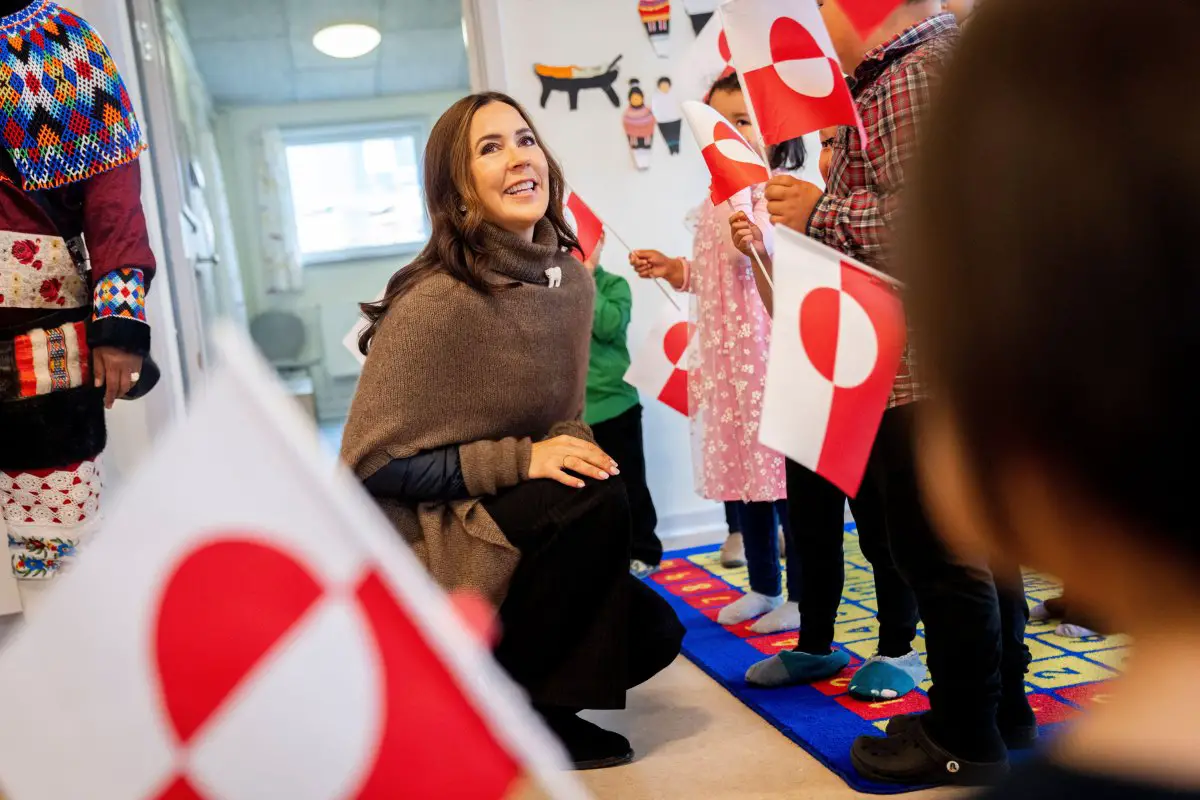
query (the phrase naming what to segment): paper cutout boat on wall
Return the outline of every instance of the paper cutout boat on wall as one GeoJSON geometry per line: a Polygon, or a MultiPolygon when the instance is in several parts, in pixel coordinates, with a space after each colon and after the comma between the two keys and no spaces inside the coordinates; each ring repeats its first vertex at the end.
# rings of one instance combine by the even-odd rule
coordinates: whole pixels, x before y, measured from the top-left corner
{"type": "Polygon", "coordinates": [[[555,66],[540,64],[534,64],[534,70],[542,85],[540,105],[544,109],[550,96],[554,91],[562,91],[567,93],[569,98],[569,108],[573,111],[577,109],[579,91],[587,89],[601,89],[612,103],[614,107],[620,108],[620,100],[613,86],[619,74],[617,65],[623,56],[619,55],[606,67],[555,66]]]}

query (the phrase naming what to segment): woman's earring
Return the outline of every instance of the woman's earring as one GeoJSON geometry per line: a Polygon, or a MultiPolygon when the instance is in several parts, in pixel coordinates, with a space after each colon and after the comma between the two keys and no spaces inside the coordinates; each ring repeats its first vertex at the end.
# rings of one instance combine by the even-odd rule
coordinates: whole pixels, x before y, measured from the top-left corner
{"type": "Polygon", "coordinates": [[[459,205],[458,210],[462,213],[466,213],[468,209],[466,205],[459,205]]]}

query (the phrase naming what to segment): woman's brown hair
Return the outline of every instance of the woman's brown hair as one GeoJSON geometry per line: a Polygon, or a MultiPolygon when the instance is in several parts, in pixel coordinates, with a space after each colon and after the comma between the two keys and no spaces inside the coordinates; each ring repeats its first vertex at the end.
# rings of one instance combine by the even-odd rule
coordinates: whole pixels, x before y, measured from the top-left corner
{"type": "MultiPolygon", "coordinates": [[[[541,147],[546,148],[529,116],[518,102],[503,93],[485,92],[466,96],[450,107],[438,120],[430,134],[424,153],[424,194],[431,225],[431,235],[427,244],[415,259],[392,276],[381,301],[359,305],[369,325],[359,338],[359,350],[366,356],[381,321],[395,301],[432,273],[445,272],[480,293],[490,294],[504,287],[487,281],[488,254],[483,246],[485,221],[482,214],[482,204],[476,192],[471,172],[471,145],[469,133],[474,114],[491,103],[505,103],[521,114],[541,147]]],[[[546,217],[557,233],[560,247],[570,250],[578,248],[578,240],[566,220],[563,210],[565,183],[561,167],[547,150],[549,200],[546,217]]]]}

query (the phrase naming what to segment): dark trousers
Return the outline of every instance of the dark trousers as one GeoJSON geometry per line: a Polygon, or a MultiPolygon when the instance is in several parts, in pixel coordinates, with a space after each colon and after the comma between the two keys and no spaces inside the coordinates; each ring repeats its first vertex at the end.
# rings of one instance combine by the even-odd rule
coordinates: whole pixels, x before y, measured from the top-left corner
{"type": "MultiPolygon", "coordinates": [[[[787,463],[787,487],[795,556],[789,562],[789,572],[800,572],[800,604],[803,623],[796,651],[817,655],[829,654],[832,645],[837,612],[842,600],[845,564],[843,551],[845,495],[828,481],[789,459],[787,463]]],[[[879,628],[879,651],[883,656],[896,657],[910,653],[918,622],[917,600],[894,563],[889,545],[889,526],[884,504],[882,452],[877,440],[859,494],[849,502],[857,526],[861,550],[874,571],[879,628]]],[[[900,527],[927,526],[919,507],[910,503],[897,510],[895,524],[900,527]]]]}
{"type": "Polygon", "coordinates": [[[739,503],[731,501],[727,501],[723,503],[727,529],[730,534],[740,533],[741,532],[738,508],[739,503]]]}
{"type": "Polygon", "coordinates": [[[670,664],[680,651],[684,629],[667,603],[629,573],[629,511],[625,489],[619,478],[604,482],[589,481],[584,489],[573,489],[549,480],[530,481],[484,501],[484,508],[522,555],[499,613],[503,635],[494,655],[538,707],[576,710],[624,708],[626,690],[643,682],[670,664]]]}
{"type": "Polygon", "coordinates": [[[928,665],[933,683],[926,725],[934,739],[960,757],[975,761],[1000,758],[1006,753],[997,728],[997,714],[1028,715],[1023,682],[1031,656],[1023,640],[1028,614],[1019,567],[993,574],[984,568],[966,566],[945,548],[923,512],[914,459],[914,409],[912,405],[886,411],[872,458],[883,487],[890,549],[897,567],[914,592],[925,627],[928,665]]]}
{"type": "Polygon", "coordinates": [[[642,425],[643,406],[637,405],[617,417],[591,426],[597,445],[618,463],[628,496],[632,527],[631,558],[656,567],[662,560],[663,546],[656,533],[657,513],[647,484],[642,425]]]}
{"type": "MultiPolygon", "coordinates": [[[[779,596],[783,590],[777,529],[782,521],[789,547],[790,539],[787,501],[770,502],[742,502],[733,504],[738,520],[738,530],[742,533],[746,556],[751,591],[773,597],[779,596]]],[[[793,559],[787,570],[787,580],[788,600],[800,602],[800,570],[793,559]]]]}

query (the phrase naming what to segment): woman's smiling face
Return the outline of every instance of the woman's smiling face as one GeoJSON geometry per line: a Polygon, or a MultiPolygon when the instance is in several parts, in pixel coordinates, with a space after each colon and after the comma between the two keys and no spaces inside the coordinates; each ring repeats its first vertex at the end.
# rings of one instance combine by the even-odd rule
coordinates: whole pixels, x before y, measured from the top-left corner
{"type": "Polygon", "coordinates": [[[524,117],[513,107],[501,102],[493,102],[476,111],[470,126],[471,170],[475,192],[481,202],[483,217],[496,226],[532,241],[534,226],[545,216],[549,199],[548,183],[549,171],[546,155],[524,117]]]}

